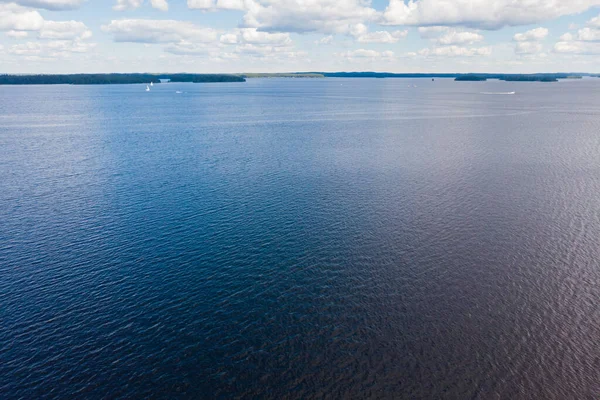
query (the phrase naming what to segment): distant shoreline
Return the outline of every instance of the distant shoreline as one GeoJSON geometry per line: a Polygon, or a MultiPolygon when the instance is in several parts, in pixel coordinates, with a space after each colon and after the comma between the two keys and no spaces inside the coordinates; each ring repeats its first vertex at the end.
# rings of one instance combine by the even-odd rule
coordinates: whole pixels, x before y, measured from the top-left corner
{"type": "Polygon", "coordinates": [[[163,81],[178,82],[207,83],[245,82],[247,80],[243,76],[226,74],[88,74],[24,75],[0,75],[0,85],[48,85],[59,84],[82,85],[132,84],[157,84],[163,81]]]}
{"type": "Polygon", "coordinates": [[[295,72],[293,73],[253,73],[231,74],[190,74],[186,73],[166,74],[135,73],[79,74],[30,74],[26,75],[8,74],[0,74],[0,85],[49,85],[60,84],[83,85],[132,84],[157,84],[165,81],[172,82],[205,83],[221,83],[244,82],[248,79],[261,78],[298,78],[307,79],[330,78],[407,78],[411,79],[426,78],[432,79],[439,78],[446,78],[458,81],[485,81],[489,79],[496,79],[504,81],[537,82],[555,82],[562,79],[580,79],[585,76],[590,77],[600,77],[596,74],[586,73],[554,73],[520,74],[463,73],[400,73],[366,72],[295,72]]]}

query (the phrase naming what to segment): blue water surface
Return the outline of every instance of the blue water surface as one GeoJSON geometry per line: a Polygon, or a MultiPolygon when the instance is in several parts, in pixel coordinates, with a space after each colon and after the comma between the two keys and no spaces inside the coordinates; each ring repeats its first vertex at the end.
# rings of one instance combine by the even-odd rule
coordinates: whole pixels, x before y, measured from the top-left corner
{"type": "Polygon", "coordinates": [[[556,83],[383,79],[258,79],[236,84],[159,84],[146,94],[144,86],[0,86],[0,397],[4,399],[249,398],[598,399],[600,391],[600,80],[588,79],[556,83]]]}

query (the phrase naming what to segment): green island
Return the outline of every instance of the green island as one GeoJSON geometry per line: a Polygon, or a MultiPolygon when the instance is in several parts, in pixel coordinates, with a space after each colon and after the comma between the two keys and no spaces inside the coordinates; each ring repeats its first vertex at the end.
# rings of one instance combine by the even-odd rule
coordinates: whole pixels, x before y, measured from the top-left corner
{"type": "Polygon", "coordinates": [[[525,74],[504,74],[482,73],[472,73],[468,74],[456,73],[396,73],[374,72],[326,72],[322,73],[325,77],[342,78],[452,78],[458,81],[485,81],[489,79],[495,79],[505,81],[543,82],[556,82],[561,79],[580,79],[584,76],[594,76],[589,74],[555,73],[525,74]]]}
{"type": "Polygon", "coordinates": [[[540,73],[536,74],[468,74],[460,75],[455,78],[456,81],[485,81],[489,79],[494,79],[513,82],[557,82],[562,79],[581,79],[585,76],[593,76],[589,74],[577,74],[577,75],[565,73],[540,73]]]}
{"type": "Polygon", "coordinates": [[[245,73],[240,75],[246,78],[251,79],[254,78],[323,78],[325,77],[323,73],[245,73]]]}
{"type": "Polygon", "coordinates": [[[145,84],[152,83],[157,84],[165,80],[173,82],[189,82],[198,83],[245,82],[245,78],[239,75],[219,74],[122,74],[112,73],[110,74],[75,74],[39,75],[0,75],[0,85],[51,85],[55,84],[88,85],[123,84],[145,84]]]}

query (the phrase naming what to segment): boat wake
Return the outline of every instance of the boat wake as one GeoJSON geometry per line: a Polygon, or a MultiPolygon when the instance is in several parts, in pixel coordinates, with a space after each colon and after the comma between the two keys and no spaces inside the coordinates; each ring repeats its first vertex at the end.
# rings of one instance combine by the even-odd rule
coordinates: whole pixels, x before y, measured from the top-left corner
{"type": "Polygon", "coordinates": [[[481,94],[488,95],[513,95],[517,92],[512,91],[514,92],[481,92],[481,94]]]}

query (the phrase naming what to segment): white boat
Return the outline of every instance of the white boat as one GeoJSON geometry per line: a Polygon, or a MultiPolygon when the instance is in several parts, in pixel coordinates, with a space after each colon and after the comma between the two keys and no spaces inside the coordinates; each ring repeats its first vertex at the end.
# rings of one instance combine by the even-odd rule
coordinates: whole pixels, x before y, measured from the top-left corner
{"type": "Polygon", "coordinates": [[[153,86],[153,82],[152,83],[151,81],[150,86],[153,86]]]}
{"type": "Polygon", "coordinates": [[[146,88],[146,92],[149,92],[150,90],[150,88],[147,84],[146,88]]]}

